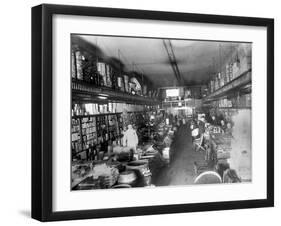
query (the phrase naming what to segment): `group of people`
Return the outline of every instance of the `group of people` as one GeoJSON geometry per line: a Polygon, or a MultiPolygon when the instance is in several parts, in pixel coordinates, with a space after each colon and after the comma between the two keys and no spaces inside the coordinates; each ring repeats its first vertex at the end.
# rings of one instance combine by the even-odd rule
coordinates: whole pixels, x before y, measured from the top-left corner
{"type": "Polygon", "coordinates": [[[216,116],[214,115],[213,115],[209,118],[211,119],[206,120],[205,116],[203,116],[199,119],[197,118],[192,120],[190,124],[190,127],[192,135],[192,140],[197,139],[202,136],[205,132],[206,129],[211,126],[214,127],[216,127],[222,133],[232,136],[232,123],[223,119],[218,120],[216,116]]]}
{"type": "Polygon", "coordinates": [[[214,126],[219,126],[221,129],[223,134],[224,133],[230,135],[232,135],[232,123],[230,121],[226,121],[226,120],[222,118],[219,121],[215,115],[213,115],[210,120],[209,123],[214,126]]]}
{"type": "Polygon", "coordinates": [[[165,123],[168,125],[172,125],[174,127],[179,127],[186,124],[187,122],[187,120],[185,116],[180,116],[171,114],[167,114],[163,117],[165,117],[165,123]]]}
{"type": "Polygon", "coordinates": [[[214,142],[212,140],[210,136],[210,130],[215,128],[216,132],[227,134],[231,136],[232,136],[232,123],[228,122],[224,119],[217,120],[217,118],[214,114],[210,117],[205,117],[205,113],[199,117],[194,118],[190,123],[190,125],[192,140],[194,147],[195,151],[204,150],[206,154],[205,156],[207,161],[211,164],[216,161],[216,157],[215,152],[216,146],[214,142]]]}
{"type": "MultiPolygon", "coordinates": [[[[207,117],[203,114],[200,118],[199,120],[198,117],[192,119],[189,123],[192,137],[192,141],[193,141],[200,138],[200,137],[205,136],[206,138],[206,130],[211,127],[214,127],[219,129],[221,133],[224,133],[229,135],[232,136],[232,123],[222,118],[218,119],[219,118],[214,115],[210,117],[207,116],[207,117]]],[[[134,129],[132,125],[128,125],[127,129],[124,133],[123,142],[124,146],[128,146],[133,148],[135,150],[139,140],[138,137],[136,130],[134,129]]],[[[166,124],[172,125],[176,127],[180,127],[180,126],[188,124],[187,122],[188,120],[184,117],[182,117],[170,114],[171,115],[167,115],[166,120],[166,124]]]]}

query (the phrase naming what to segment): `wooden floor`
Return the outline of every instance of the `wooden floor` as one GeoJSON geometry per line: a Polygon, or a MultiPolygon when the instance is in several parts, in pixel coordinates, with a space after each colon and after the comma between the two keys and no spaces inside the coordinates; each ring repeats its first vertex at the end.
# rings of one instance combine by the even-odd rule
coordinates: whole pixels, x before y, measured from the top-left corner
{"type": "Polygon", "coordinates": [[[204,161],[204,156],[203,152],[195,152],[192,147],[191,133],[189,127],[185,125],[180,127],[178,132],[175,138],[173,146],[174,152],[174,157],[169,167],[163,168],[159,174],[154,177],[153,183],[157,186],[181,185],[193,184],[195,178],[194,169],[194,162],[200,162],[204,161]]]}

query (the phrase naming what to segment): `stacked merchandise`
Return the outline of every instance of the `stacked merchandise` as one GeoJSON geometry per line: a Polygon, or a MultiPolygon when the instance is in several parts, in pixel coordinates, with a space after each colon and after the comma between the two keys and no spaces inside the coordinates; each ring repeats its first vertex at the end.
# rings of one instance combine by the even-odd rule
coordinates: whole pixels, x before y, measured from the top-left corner
{"type": "Polygon", "coordinates": [[[123,121],[122,114],[117,114],[117,124],[118,128],[117,128],[119,136],[116,141],[116,144],[122,145],[122,138],[123,134],[122,133],[124,130],[124,126],[123,121]]]}
{"type": "Polygon", "coordinates": [[[84,107],[78,104],[74,104],[74,107],[72,109],[72,116],[76,116],[83,115],[85,114],[85,110],[82,108],[84,107]]]}
{"type": "Polygon", "coordinates": [[[251,94],[244,94],[244,95],[233,97],[230,99],[225,98],[215,101],[213,101],[213,107],[224,108],[247,108],[251,107],[251,94]]]}
{"type": "Polygon", "coordinates": [[[97,135],[98,139],[98,143],[102,143],[103,142],[108,141],[108,124],[107,115],[98,115],[96,118],[97,135]]]}
{"type": "Polygon", "coordinates": [[[116,70],[113,70],[115,69],[111,67],[111,86],[114,90],[118,89],[117,80],[117,74],[116,70]]]}
{"type": "Polygon", "coordinates": [[[99,85],[103,86],[107,86],[107,82],[106,71],[106,67],[105,63],[101,62],[97,62],[97,70],[99,74],[100,74],[102,79],[101,80],[101,84],[99,85]]]}
{"type": "Polygon", "coordinates": [[[72,147],[72,151],[75,153],[80,152],[82,149],[81,135],[80,130],[80,120],[78,119],[72,119],[72,129],[71,127],[72,138],[71,143],[72,147]]]}
{"type": "Polygon", "coordinates": [[[112,87],[112,79],[111,81],[112,73],[112,69],[110,65],[106,64],[106,86],[108,87],[112,87]]]}
{"type": "Polygon", "coordinates": [[[238,60],[234,62],[232,68],[233,73],[231,74],[233,74],[232,79],[234,79],[240,75],[240,68],[238,60]]]}
{"type": "Polygon", "coordinates": [[[71,60],[72,64],[71,69],[72,67],[72,78],[76,79],[76,61],[75,57],[76,59],[75,52],[72,51],[72,59],[71,60]]]}
{"type": "Polygon", "coordinates": [[[237,50],[237,51],[233,67],[234,67],[233,72],[233,76],[234,78],[237,77],[245,72],[250,70],[252,66],[251,63],[251,46],[246,44],[241,44],[237,50]]]}
{"type": "Polygon", "coordinates": [[[233,70],[232,63],[228,64],[226,64],[226,78],[229,83],[233,78],[233,70]]]}
{"type": "Polygon", "coordinates": [[[98,83],[98,75],[96,73],[96,66],[94,61],[91,56],[85,53],[84,54],[82,59],[82,65],[83,81],[85,81],[89,83],[96,84],[98,83]]]}
{"type": "Polygon", "coordinates": [[[219,73],[218,72],[217,77],[218,85],[217,83],[218,87],[217,89],[221,87],[222,86],[221,83],[221,74],[219,73]]]}
{"type": "Polygon", "coordinates": [[[230,99],[229,101],[227,98],[225,98],[218,101],[218,107],[232,107],[232,103],[230,99]]]}
{"type": "Polygon", "coordinates": [[[247,108],[251,107],[251,94],[244,94],[244,95],[233,97],[229,99],[225,98],[215,101],[212,102],[212,106],[215,108],[247,108]]]}
{"type": "Polygon", "coordinates": [[[226,134],[218,133],[214,133],[213,135],[212,133],[213,140],[216,144],[216,155],[218,162],[218,164],[227,162],[227,158],[228,160],[231,156],[231,136],[226,134]]]}
{"type": "Polygon", "coordinates": [[[119,136],[120,135],[119,132],[117,117],[116,115],[108,115],[108,125],[109,139],[112,140],[116,140],[119,136]]]}
{"type": "MultiPolygon", "coordinates": [[[[135,94],[142,95],[142,88],[139,83],[137,83],[138,87],[137,86],[138,90],[135,90],[136,84],[135,82],[130,82],[128,74],[122,76],[117,73],[115,69],[108,64],[103,62],[96,62],[96,60],[91,58],[91,56],[85,53],[83,55],[81,51],[77,51],[72,53],[72,77],[86,82],[100,86],[103,86],[111,88],[120,90],[124,92],[134,93],[135,94]]],[[[153,94],[156,96],[156,93],[153,94]]]]}
{"type": "Polygon", "coordinates": [[[116,114],[95,115],[89,116],[80,116],[72,118],[72,129],[71,127],[72,135],[72,154],[73,158],[77,158],[79,154],[79,159],[99,159],[98,153],[96,147],[106,142],[111,142],[116,141],[114,142],[121,145],[121,132],[123,128],[121,113],[116,114]]]}
{"type": "Polygon", "coordinates": [[[123,79],[120,75],[118,78],[117,76],[117,85],[119,90],[124,91],[125,91],[125,89],[123,79]]]}
{"type": "Polygon", "coordinates": [[[76,76],[78,80],[83,80],[83,60],[84,58],[81,52],[80,51],[76,51],[75,53],[76,59],[76,76]]]}
{"type": "MultiPolygon", "coordinates": [[[[72,89],[79,91],[88,92],[94,92],[97,90],[97,86],[100,87],[107,87],[113,90],[119,90],[123,92],[132,93],[138,95],[143,95],[143,93],[147,94],[147,86],[145,87],[140,83],[132,84],[132,86],[138,85],[136,91],[134,88],[130,90],[130,78],[128,74],[123,74],[127,72],[125,72],[122,67],[122,62],[117,63],[109,57],[96,50],[96,48],[91,49],[89,42],[87,45],[83,45],[79,44],[73,44],[72,48],[71,57],[71,69],[72,85],[72,89]],[[89,84],[93,84],[95,86],[87,85],[89,84]]],[[[155,91],[153,95],[154,97],[159,94],[155,91]]],[[[152,97],[152,93],[150,91],[150,97],[152,97]]]]}
{"type": "Polygon", "coordinates": [[[82,163],[74,162],[72,164],[72,182],[71,184],[72,188],[74,187],[82,181],[88,176],[91,171],[91,163],[86,162],[82,163]]]}
{"type": "Polygon", "coordinates": [[[80,80],[97,85],[99,85],[99,83],[100,79],[99,74],[95,73],[97,72],[97,66],[91,56],[85,52],[79,50],[77,51],[73,51],[72,54],[72,78],[80,80]]]}
{"type": "Polygon", "coordinates": [[[235,55],[231,60],[230,62],[226,63],[225,68],[224,68],[216,75],[215,79],[211,80],[209,84],[209,88],[211,93],[238,77],[245,72],[249,71],[252,67],[251,62],[251,58],[250,47],[248,46],[241,45],[234,54],[235,55]]]}
{"type": "Polygon", "coordinates": [[[223,86],[228,83],[228,80],[226,76],[226,69],[224,66],[221,71],[221,86],[223,86]]]}
{"type": "Polygon", "coordinates": [[[96,144],[97,140],[96,126],[96,122],[95,117],[86,117],[81,119],[82,136],[83,140],[83,148],[84,150],[94,146],[96,144]]]}
{"type": "Polygon", "coordinates": [[[147,86],[145,85],[143,85],[143,95],[147,95],[147,86]]]}
{"type": "Polygon", "coordinates": [[[219,80],[217,76],[215,79],[215,85],[214,86],[216,91],[219,87],[219,80]]]}
{"type": "Polygon", "coordinates": [[[129,92],[129,77],[126,75],[123,76],[124,80],[124,90],[127,92],[129,92]]]}
{"type": "Polygon", "coordinates": [[[96,164],[95,165],[90,162],[88,162],[81,164],[82,163],[74,164],[73,163],[72,170],[72,189],[77,190],[99,189],[112,187],[112,185],[116,183],[119,173],[117,169],[116,168],[104,163],[96,164]]]}
{"type": "Polygon", "coordinates": [[[99,107],[99,113],[103,114],[108,113],[108,105],[106,104],[102,104],[98,105],[99,107]]]}
{"type": "Polygon", "coordinates": [[[211,80],[209,84],[210,89],[210,93],[213,93],[215,90],[215,84],[214,80],[211,80]]]}
{"type": "Polygon", "coordinates": [[[111,102],[107,104],[95,104],[91,103],[83,104],[74,104],[72,111],[72,116],[85,116],[90,115],[103,114],[116,113],[117,111],[121,111],[119,105],[122,105],[119,103],[111,103],[111,102]]]}
{"type": "Polygon", "coordinates": [[[86,115],[91,115],[100,113],[99,112],[99,104],[95,104],[89,103],[90,104],[85,104],[85,111],[86,115]]]}

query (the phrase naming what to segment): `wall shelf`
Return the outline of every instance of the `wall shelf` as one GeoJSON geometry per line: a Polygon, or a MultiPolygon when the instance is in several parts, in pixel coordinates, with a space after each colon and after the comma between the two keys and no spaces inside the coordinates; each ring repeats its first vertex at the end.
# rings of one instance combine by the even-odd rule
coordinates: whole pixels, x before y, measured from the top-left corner
{"type": "Polygon", "coordinates": [[[72,116],[72,119],[81,118],[93,117],[98,116],[113,115],[119,115],[123,113],[121,112],[117,112],[113,113],[105,113],[95,114],[81,115],[76,115],[72,116]]]}
{"type": "MultiPolygon", "coordinates": [[[[72,129],[74,125],[75,126],[79,125],[79,130],[73,133],[79,133],[79,137],[76,141],[72,140],[71,151],[72,155],[72,159],[78,155],[84,152],[93,151],[97,153],[92,153],[96,160],[96,156],[98,159],[98,153],[96,147],[100,145],[105,142],[118,141],[120,142],[121,135],[121,131],[123,128],[123,120],[121,120],[121,113],[109,113],[107,114],[100,114],[81,116],[72,116],[72,129]],[[115,124],[110,124],[110,120],[114,120],[115,124]],[[78,142],[80,144],[75,144],[78,142]]],[[[88,159],[88,153],[85,154],[86,159],[88,159]]]]}
{"type": "Polygon", "coordinates": [[[218,89],[204,98],[203,101],[203,102],[207,102],[215,100],[221,97],[226,96],[232,92],[239,90],[241,88],[246,85],[251,83],[251,69],[250,69],[246,71],[239,76],[234,79],[218,89]]]}
{"type": "Polygon", "coordinates": [[[72,81],[72,97],[73,101],[82,102],[93,102],[93,100],[97,101],[98,102],[106,102],[110,101],[117,102],[121,102],[135,104],[140,104],[155,105],[159,104],[159,101],[155,98],[151,97],[147,97],[135,95],[121,91],[105,87],[98,87],[91,84],[88,84],[82,81],[72,81]],[[100,96],[107,97],[104,99],[99,99],[100,96]]]}

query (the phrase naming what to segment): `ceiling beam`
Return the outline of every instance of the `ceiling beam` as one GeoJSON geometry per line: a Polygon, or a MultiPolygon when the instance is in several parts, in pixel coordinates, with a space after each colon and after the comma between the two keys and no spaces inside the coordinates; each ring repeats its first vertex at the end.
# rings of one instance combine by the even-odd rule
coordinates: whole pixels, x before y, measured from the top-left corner
{"type": "Polygon", "coordinates": [[[181,75],[179,70],[178,67],[176,59],[173,48],[172,44],[170,40],[165,40],[164,38],[163,43],[163,44],[166,50],[169,60],[170,63],[174,73],[177,83],[176,85],[184,85],[184,80],[181,75]]]}

